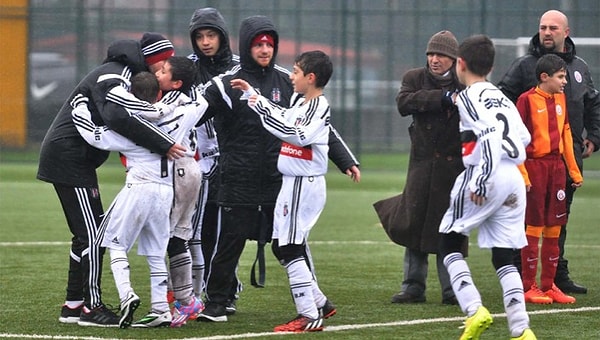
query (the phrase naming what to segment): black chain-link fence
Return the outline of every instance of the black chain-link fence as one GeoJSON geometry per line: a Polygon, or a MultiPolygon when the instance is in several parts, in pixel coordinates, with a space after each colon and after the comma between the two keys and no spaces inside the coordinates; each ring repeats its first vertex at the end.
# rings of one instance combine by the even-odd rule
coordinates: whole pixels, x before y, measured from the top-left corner
{"type": "MultiPolygon", "coordinates": [[[[188,29],[189,20],[194,10],[203,7],[216,7],[228,22],[233,52],[238,52],[237,40],[239,24],[246,16],[261,14],[272,18],[279,32],[281,40],[278,61],[283,66],[290,68],[295,54],[310,49],[321,49],[331,55],[334,63],[334,76],[326,91],[333,108],[333,123],[356,153],[402,151],[408,148],[407,128],[411,118],[401,118],[397,113],[394,101],[403,73],[411,68],[425,66],[425,47],[430,36],[443,29],[449,29],[461,40],[472,34],[487,34],[498,42],[495,68],[490,78],[494,83],[502,76],[510,63],[523,49],[523,41],[517,37],[530,37],[536,34],[540,15],[548,9],[559,9],[569,16],[572,37],[600,37],[600,2],[596,0],[560,1],[398,0],[304,0],[300,1],[248,0],[189,1],[185,0],[30,0],[29,16],[30,93],[29,97],[28,138],[31,143],[39,143],[52,119],[77,81],[104,58],[109,43],[117,39],[139,39],[144,31],[160,32],[174,42],[177,54],[186,55],[192,51],[188,29]]],[[[577,47],[577,53],[589,63],[596,83],[600,77],[600,45],[586,45],[577,47]]]]}

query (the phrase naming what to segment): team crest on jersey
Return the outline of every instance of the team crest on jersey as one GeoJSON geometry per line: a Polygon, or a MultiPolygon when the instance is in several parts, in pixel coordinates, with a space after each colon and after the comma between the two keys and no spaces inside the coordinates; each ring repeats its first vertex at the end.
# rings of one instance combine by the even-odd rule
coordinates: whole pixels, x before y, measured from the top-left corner
{"type": "Polygon", "coordinates": [[[281,92],[279,88],[273,88],[271,92],[271,101],[275,103],[277,103],[281,101],[281,92]]]}
{"type": "Polygon", "coordinates": [[[97,199],[99,198],[99,192],[98,188],[92,188],[90,189],[90,193],[92,197],[92,198],[97,199]]]}
{"type": "Polygon", "coordinates": [[[559,104],[557,104],[556,107],[556,112],[558,116],[559,114],[559,116],[563,114],[562,106],[559,104]]]}
{"type": "Polygon", "coordinates": [[[580,83],[582,82],[582,76],[580,72],[579,71],[575,71],[574,73],[574,77],[577,82],[580,83]]]}
{"type": "Polygon", "coordinates": [[[288,203],[284,204],[283,211],[283,216],[287,216],[289,212],[288,208],[288,204],[286,204],[288,203]]]}
{"type": "Polygon", "coordinates": [[[566,197],[565,191],[563,189],[559,189],[561,190],[558,190],[556,196],[559,201],[563,201],[566,197]]]}

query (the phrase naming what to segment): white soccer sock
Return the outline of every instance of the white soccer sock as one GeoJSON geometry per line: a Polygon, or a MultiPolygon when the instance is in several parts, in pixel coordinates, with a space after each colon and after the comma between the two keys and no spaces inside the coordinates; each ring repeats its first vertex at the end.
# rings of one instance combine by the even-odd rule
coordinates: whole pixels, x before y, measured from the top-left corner
{"type": "Polygon", "coordinates": [[[298,314],[306,316],[315,319],[319,316],[318,310],[313,297],[313,290],[312,285],[313,279],[312,274],[308,267],[304,258],[299,258],[294,260],[286,266],[286,269],[290,285],[290,289],[296,308],[298,314]]]}
{"type": "Polygon", "coordinates": [[[508,326],[512,336],[517,337],[521,335],[525,329],[529,328],[529,318],[526,309],[526,304],[524,300],[524,294],[522,280],[515,266],[513,265],[507,265],[500,268],[496,271],[503,291],[503,300],[505,311],[507,315],[508,326]]]}
{"type": "Polygon", "coordinates": [[[169,258],[169,269],[173,292],[175,299],[184,305],[189,305],[192,300],[193,295],[192,276],[192,261],[190,252],[187,249],[186,252],[179,254],[169,258]]]}
{"type": "Polygon", "coordinates": [[[461,253],[457,252],[446,255],[444,259],[444,264],[448,271],[453,290],[463,312],[468,316],[472,316],[482,304],[481,298],[479,293],[473,282],[472,276],[469,268],[461,253]]]}
{"type": "Polygon", "coordinates": [[[169,306],[167,300],[167,296],[168,275],[167,268],[164,257],[160,256],[147,256],[147,261],[149,266],[150,274],[151,296],[151,312],[162,313],[169,310],[169,306]]]}
{"type": "Polygon", "coordinates": [[[129,292],[133,291],[130,279],[130,267],[126,251],[120,250],[110,249],[111,264],[110,264],[117,290],[119,295],[120,301],[124,301],[126,299],[129,292]]]}
{"type": "Polygon", "coordinates": [[[74,301],[70,301],[66,300],[64,304],[65,305],[71,309],[74,309],[79,307],[83,305],[84,301],[82,300],[74,301]]]}
{"type": "Polygon", "coordinates": [[[202,246],[201,240],[191,239],[188,243],[192,259],[192,281],[194,293],[197,298],[201,298],[201,296],[205,288],[204,278],[205,266],[205,261],[203,255],[201,246],[202,246]]]}
{"type": "Polygon", "coordinates": [[[321,291],[316,279],[313,278],[312,283],[312,291],[314,300],[317,307],[320,308],[324,306],[327,300],[327,298],[322,291],[321,291]]]}

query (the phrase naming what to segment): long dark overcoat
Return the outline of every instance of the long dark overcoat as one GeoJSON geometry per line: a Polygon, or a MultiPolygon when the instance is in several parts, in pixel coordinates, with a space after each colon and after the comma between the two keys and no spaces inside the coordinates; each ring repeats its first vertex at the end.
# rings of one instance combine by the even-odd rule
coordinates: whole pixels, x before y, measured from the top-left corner
{"type": "Polygon", "coordinates": [[[390,239],[399,245],[429,253],[438,253],[438,235],[439,225],[443,215],[449,206],[450,192],[455,179],[463,170],[459,129],[459,117],[456,106],[450,105],[442,105],[442,93],[463,89],[454,74],[449,77],[434,76],[426,67],[409,70],[404,76],[401,88],[396,98],[398,111],[403,116],[412,116],[413,121],[408,129],[411,142],[409,165],[405,188],[400,195],[375,203],[374,206],[390,239]]]}

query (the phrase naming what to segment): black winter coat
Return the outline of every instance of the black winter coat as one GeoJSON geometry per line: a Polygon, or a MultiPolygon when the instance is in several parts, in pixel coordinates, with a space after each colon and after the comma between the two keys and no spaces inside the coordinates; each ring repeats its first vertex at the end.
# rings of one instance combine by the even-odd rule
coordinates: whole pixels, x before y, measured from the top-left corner
{"type": "MultiPolygon", "coordinates": [[[[277,160],[282,142],[264,129],[258,115],[248,107],[246,101],[240,101],[241,91],[232,89],[229,83],[231,79],[240,78],[245,80],[264,96],[280,106],[289,107],[294,88],[289,79],[289,71],[275,64],[278,48],[279,37],[271,21],[263,16],[256,16],[245,19],[241,24],[239,40],[240,64],[212,79],[204,94],[210,105],[200,124],[214,116],[220,151],[220,180],[218,200],[222,206],[244,206],[253,207],[267,205],[274,205],[281,185],[281,175],[277,169],[277,160]],[[255,62],[250,53],[251,41],[258,33],[269,33],[274,39],[274,55],[270,65],[263,68],[255,62]]],[[[330,133],[330,149],[329,156],[342,172],[359,163],[333,128],[330,133]]]]}
{"type": "Polygon", "coordinates": [[[528,54],[516,59],[498,84],[499,89],[511,100],[516,103],[519,96],[524,92],[538,85],[535,73],[535,67],[538,59],[544,54],[553,53],[561,57],[567,64],[567,83],[564,90],[566,95],[569,120],[572,132],[574,150],[578,166],[583,170],[582,153],[582,148],[584,128],[587,134],[587,138],[594,143],[596,152],[600,147],[600,95],[594,86],[588,66],[584,60],[576,56],[575,46],[571,38],[567,37],[565,41],[565,53],[559,53],[548,51],[541,46],[538,33],[530,39],[528,54]]]}
{"type": "Polygon", "coordinates": [[[233,89],[228,85],[231,79],[239,78],[244,79],[268,98],[282,106],[288,106],[293,89],[286,72],[274,67],[274,61],[267,67],[263,68],[254,62],[250,54],[251,39],[260,32],[267,32],[275,38],[274,60],[277,53],[278,35],[269,19],[263,17],[253,17],[254,19],[244,21],[240,29],[240,57],[243,67],[236,66],[226,73],[212,80],[204,95],[210,105],[202,120],[214,117],[216,127],[221,127],[217,132],[220,151],[220,182],[218,200],[221,205],[230,206],[250,206],[273,205],[281,185],[281,176],[277,169],[277,160],[281,143],[278,139],[264,129],[259,117],[247,105],[246,101],[240,101],[241,91],[233,89]]]}
{"type": "Polygon", "coordinates": [[[123,85],[123,80],[138,72],[146,69],[146,67],[139,42],[132,40],[121,40],[113,43],[109,46],[105,62],[86,75],[75,88],[61,108],[46,134],[41,147],[37,178],[44,181],[75,187],[98,187],[96,169],[108,159],[109,152],[92,147],[80,136],[72,120],[72,108],[70,103],[77,94],[81,94],[89,98],[88,107],[91,113],[92,119],[97,125],[105,125],[142,146],[157,153],[164,155],[175,142],[170,137],[156,133],[150,127],[129,115],[128,111],[122,107],[106,99],[107,94],[113,87],[123,85]]]}
{"type": "Polygon", "coordinates": [[[211,78],[225,72],[238,64],[238,57],[234,57],[230,47],[230,41],[227,27],[224,19],[220,13],[214,8],[200,8],[195,11],[190,21],[189,28],[190,39],[194,52],[190,57],[195,63],[197,71],[196,84],[204,84],[209,82],[211,78]],[[210,28],[216,30],[220,35],[220,44],[219,49],[215,56],[209,57],[204,55],[198,48],[196,44],[195,31],[200,28],[210,28]]]}

